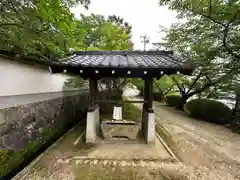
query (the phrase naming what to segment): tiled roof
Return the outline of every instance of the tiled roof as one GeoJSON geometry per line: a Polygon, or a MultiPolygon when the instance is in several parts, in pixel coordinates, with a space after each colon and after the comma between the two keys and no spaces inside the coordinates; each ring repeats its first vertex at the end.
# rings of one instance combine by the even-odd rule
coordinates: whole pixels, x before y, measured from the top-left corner
{"type": "Polygon", "coordinates": [[[75,66],[88,67],[102,67],[123,68],[170,68],[168,67],[177,68],[189,68],[189,64],[183,60],[174,56],[173,56],[172,52],[166,51],[86,51],[82,52],[78,52],[75,54],[66,58],[58,60],[63,64],[75,66]]]}
{"type": "Polygon", "coordinates": [[[90,77],[94,76],[105,77],[144,77],[148,76],[155,77],[159,77],[164,74],[175,74],[179,72],[183,74],[192,74],[194,68],[191,63],[178,57],[174,56],[171,51],[83,51],[81,52],[76,52],[72,55],[65,58],[61,59],[56,63],[51,64],[51,69],[53,73],[65,72],[80,75],[83,77],[90,77]]]}

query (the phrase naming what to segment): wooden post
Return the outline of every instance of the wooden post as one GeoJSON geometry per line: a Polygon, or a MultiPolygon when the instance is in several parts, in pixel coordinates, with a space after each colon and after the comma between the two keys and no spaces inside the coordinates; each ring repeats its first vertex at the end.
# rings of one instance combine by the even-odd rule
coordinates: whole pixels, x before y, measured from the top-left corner
{"type": "Polygon", "coordinates": [[[153,78],[148,78],[147,82],[148,84],[148,103],[146,119],[145,124],[146,122],[145,129],[145,139],[147,144],[151,144],[155,142],[155,116],[153,108],[153,78]]]}
{"type": "Polygon", "coordinates": [[[142,120],[142,131],[144,138],[146,141],[146,143],[151,143],[154,141],[155,133],[155,123],[153,107],[153,97],[152,93],[153,89],[153,78],[149,77],[147,77],[144,81],[144,101],[147,101],[147,103],[144,103],[143,109],[142,120]]]}
{"type": "Polygon", "coordinates": [[[144,80],[144,101],[148,101],[145,103],[144,104],[144,109],[147,110],[148,106],[149,92],[149,79],[147,78],[145,79],[144,80]]]}
{"type": "Polygon", "coordinates": [[[142,128],[142,133],[145,139],[145,132],[146,126],[145,128],[146,124],[146,114],[148,107],[148,103],[149,88],[149,84],[147,79],[144,79],[144,93],[143,91],[144,95],[144,101],[148,101],[147,102],[144,102],[142,110],[142,123],[141,130],[142,128]]]}
{"type": "Polygon", "coordinates": [[[96,87],[95,89],[96,80],[92,78],[90,78],[89,81],[89,91],[90,89],[89,98],[89,111],[93,111],[95,108],[96,93],[95,91],[96,87]]]}
{"type": "Polygon", "coordinates": [[[97,137],[99,129],[99,109],[96,104],[96,99],[97,83],[97,79],[91,78],[89,80],[89,88],[90,92],[89,97],[89,107],[87,115],[86,133],[86,142],[93,143],[94,143],[97,137]]]}
{"type": "Polygon", "coordinates": [[[148,112],[153,112],[153,78],[149,78],[148,81],[148,107],[147,108],[148,112]]]}
{"type": "Polygon", "coordinates": [[[94,100],[94,105],[97,106],[96,99],[97,101],[98,89],[98,82],[96,78],[94,78],[93,80],[94,94],[93,92],[94,100]]]}

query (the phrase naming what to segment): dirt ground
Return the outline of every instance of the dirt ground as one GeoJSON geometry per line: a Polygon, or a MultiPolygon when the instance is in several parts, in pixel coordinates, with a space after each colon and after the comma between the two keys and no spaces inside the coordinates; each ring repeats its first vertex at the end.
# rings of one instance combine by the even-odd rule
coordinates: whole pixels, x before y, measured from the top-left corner
{"type": "Polygon", "coordinates": [[[155,111],[157,118],[158,122],[165,128],[172,137],[171,137],[174,142],[172,149],[182,161],[188,165],[198,166],[198,167],[207,169],[216,175],[216,178],[223,179],[240,179],[240,135],[232,132],[228,128],[213,124],[194,119],[185,115],[184,113],[176,110],[170,107],[167,107],[160,103],[155,103],[155,111]]]}

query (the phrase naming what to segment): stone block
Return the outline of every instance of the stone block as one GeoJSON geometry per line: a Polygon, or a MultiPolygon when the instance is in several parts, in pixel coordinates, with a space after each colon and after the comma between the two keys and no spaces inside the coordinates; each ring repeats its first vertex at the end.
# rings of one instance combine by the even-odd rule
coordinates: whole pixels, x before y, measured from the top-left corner
{"type": "Polygon", "coordinates": [[[141,127],[139,124],[135,124],[135,122],[131,122],[129,123],[122,121],[117,122],[111,121],[112,122],[105,121],[101,123],[101,130],[104,137],[104,138],[109,139],[116,137],[123,137],[127,138],[131,140],[136,140],[139,132],[140,132],[141,127]]]}
{"type": "Polygon", "coordinates": [[[24,114],[23,107],[19,106],[20,107],[13,107],[4,109],[5,113],[5,119],[10,122],[11,121],[18,122],[20,121],[20,117],[21,119],[25,117],[26,115],[24,114]]]}
{"type": "Polygon", "coordinates": [[[97,133],[96,130],[96,111],[92,111],[94,112],[88,112],[87,115],[87,121],[86,136],[86,142],[89,143],[95,143],[97,133]]]}
{"type": "MultiPolygon", "coordinates": [[[[0,147],[10,149],[17,150],[25,148],[27,142],[34,141],[41,137],[44,127],[52,127],[57,129],[69,124],[73,124],[82,118],[87,111],[87,107],[88,103],[86,96],[88,92],[84,94],[82,93],[76,96],[63,97],[41,101],[18,106],[6,108],[0,110],[0,147]]],[[[99,120],[95,119],[97,120],[92,122],[95,124],[92,128],[93,132],[99,120]]],[[[94,132],[93,135],[91,141],[94,141],[94,132]]]]}
{"type": "Polygon", "coordinates": [[[21,138],[12,145],[14,150],[21,151],[23,151],[27,146],[29,142],[29,137],[28,136],[24,136],[21,138]]]}
{"type": "Polygon", "coordinates": [[[13,124],[9,123],[6,123],[0,126],[0,134],[1,136],[7,134],[12,130],[14,129],[14,128],[13,124]]]}
{"type": "Polygon", "coordinates": [[[97,107],[96,110],[95,114],[96,118],[95,116],[96,122],[96,130],[98,136],[100,133],[100,120],[99,111],[99,107],[97,107]]]}
{"type": "Polygon", "coordinates": [[[21,122],[24,126],[25,125],[31,124],[32,122],[36,121],[36,119],[34,115],[29,115],[25,117],[21,120],[21,122]]]}
{"type": "Polygon", "coordinates": [[[36,121],[36,123],[34,125],[34,129],[38,129],[44,126],[45,126],[45,124],[44,120],[40,120],[36,121]]]}
{"type": "Polygon", "coordinates": [[[145,132],[146,136],[146,140],[147,144],[154,144],[155,142],[155,114],[153,113],[147,113],[147,118],[148,118],[146,130],[145,132]]]}
{"type": "Polygon", "coordinates": [[[5,135],[1,136],[1,142],[3,147],[6,148],[11,148],[11,146],[14,142],[13,138],[9,135],[5,135]]]}
{"type": "Polygon", "coordinates": [[[6,122],[5,116],[4,112],[0,110],[0,125],[6,122]]]}
{"type": "Polygon", "coordinates": [[[39,136],[40,138],[40,132],[36,130],[35,131],[31,131],[29,134],[29,139],[30,141],[34,141],[38,139],[39,136]]]}

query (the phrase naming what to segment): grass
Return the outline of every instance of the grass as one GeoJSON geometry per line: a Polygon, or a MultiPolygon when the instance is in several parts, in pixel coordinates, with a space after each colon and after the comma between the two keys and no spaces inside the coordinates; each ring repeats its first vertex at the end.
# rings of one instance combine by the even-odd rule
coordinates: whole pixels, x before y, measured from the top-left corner
{"type": "Polygon", "coordinates": [[[123,119],[128,120],[134,121],[137,122],[141,122],[142,118],[142,113],[140,109],[133,104],[127,103],[125,105],[124,103],[123,110],[123,119]]]}

